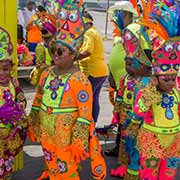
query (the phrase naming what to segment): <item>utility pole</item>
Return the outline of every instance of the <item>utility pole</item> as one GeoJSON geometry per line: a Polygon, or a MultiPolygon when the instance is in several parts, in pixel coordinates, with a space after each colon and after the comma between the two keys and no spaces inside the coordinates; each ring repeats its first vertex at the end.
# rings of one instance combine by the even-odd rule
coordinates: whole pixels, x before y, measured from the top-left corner
{"type": "Polygon", "coordinates": [[[107,0],[106,7],[106,17],[105,30],[105,34],[104,39],[107,39],[107,35],[108,23],[108,16],[109,18],[108,10],[110,5],[109,0],[107,0]]]}

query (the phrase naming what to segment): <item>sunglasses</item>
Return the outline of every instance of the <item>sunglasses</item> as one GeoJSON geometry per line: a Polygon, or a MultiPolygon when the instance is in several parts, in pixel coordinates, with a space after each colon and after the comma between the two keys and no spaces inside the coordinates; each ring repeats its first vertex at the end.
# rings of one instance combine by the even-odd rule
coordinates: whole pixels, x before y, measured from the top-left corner
{"type": "Polygon", "coordinates": [[[170,64],[162,64],[161,66],[160,64],[160,69],[163,71],[167,71],[171,69],[172,68],[176,71],[180,70],[179,69],[179,64],[172,64],[174,65],[170,64]]]}
{"type": "Polygon", "coordinates": [[[60,56],[62,55],[63,51],[61,47],[57,49],[55,48],[57,47],[54,47],[50,48],[50,50],[53,55],[56,51],[57,53],[57,55],[60,56]]]}

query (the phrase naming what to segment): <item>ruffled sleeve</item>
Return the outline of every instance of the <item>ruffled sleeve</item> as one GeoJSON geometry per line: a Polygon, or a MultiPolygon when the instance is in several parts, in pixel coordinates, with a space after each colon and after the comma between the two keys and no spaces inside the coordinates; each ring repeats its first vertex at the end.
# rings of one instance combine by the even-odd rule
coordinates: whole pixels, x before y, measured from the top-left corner
{"type": "Polygon", "coordinates": [[[75,124],[73,128],[72,137],[72,144],[80,143],[83,147],[85,150],[88,146],[88,142],[90,131],[90,124],[93,120],[92,115],[92,101],[93,97],[91,84],[85,76],[85,75],[79,72],[77,73],[76,73],[75,77],[72,78],[71,83],[71,87],[72,85],[74,95],[77,103],[79,114],[79,115],[75,124]]]}
{"type": "Polygon", "coordinates": [[[161,94],[157,89],[157,88],[150,83],[146,86],[146,87],[138,92],[136,98],[134,107],[134,111],[137,115],[142,116],[144,116],[144,113],[148,111],[152,105],[160,102],[162,98],[161,94]]]}

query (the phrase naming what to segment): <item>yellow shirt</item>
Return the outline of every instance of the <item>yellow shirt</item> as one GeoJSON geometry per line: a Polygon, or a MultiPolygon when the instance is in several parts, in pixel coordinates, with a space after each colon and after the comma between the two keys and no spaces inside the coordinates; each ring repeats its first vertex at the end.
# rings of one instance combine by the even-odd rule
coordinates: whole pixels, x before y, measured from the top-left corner
{"type": "Polygon", "coordinates": [[[82,46],[80,51],[83,52],[83,51],[87,51],[91,53],[92,54],[88,57],[79,61],[79,65],[80,69],[84,74],[88,76],[90,75],[94,77],[103,77],[108,75],[108,68],[106,62],[105,64],[104,51],[103,42],[101,37],[95,27],[92,27],[86,31],[84,38],[84,42],[82,46]]]}

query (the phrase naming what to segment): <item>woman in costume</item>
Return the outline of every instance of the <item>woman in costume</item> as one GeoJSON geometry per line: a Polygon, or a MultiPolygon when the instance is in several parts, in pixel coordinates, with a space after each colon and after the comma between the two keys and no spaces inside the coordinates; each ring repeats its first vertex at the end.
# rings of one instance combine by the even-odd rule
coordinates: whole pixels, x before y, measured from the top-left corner
{"type": "Polygon", "coordinates": [[[0,180],[9,180],[13,171],[13,168],[18,169],[18,167],[22,166],[22,155],[18,153],[22,152],[22,147],[24,143],[26,136],[27,121],[26,121],[24,113],[26,102],[25,97],[21,89],[17,80],[11,77],[10,73],[12,69],[13,65],[11,56],[13,51],[12,43],[9,34],[4,28],[0,27],[0,45],[1,43],[0,52],[0,132],[1,136],[0,141],[0,180]]]}
{"type": "MultiPolygon", "coordinates": [[[[137,96],[134,111],[140,116],[144,118],[144,122],[138,136],[138,142],[140,153],[140,173],[141,179],[154,180],[172,180],[175,178],[178,165],[180,158],[180,147],[179,143],[180,137],[180,120],[179,113],[180,97],[179,93],[175,88],[175,82],[180,63],[180,26],[179,21],[180,8],[178,4],[174,2],[170,5],[162,2],[154,8],[151,9],[151,15],[144,13],[146,15],[140,20],[140,24],[148,28],[142,33],[152,47],[153,69],[153,77],[147,87],[140,91],[137,96]]],[[[155,5],[150,1],[147,7],[152,7],[155,5]]]]}
{"type": "Polygon", "coordinates": [[[42,73],[36,93],[30,117],[30,126],[29,130],[32,138],[38,141],[41,143],[48,168],[50,180],[79,180],[80,178],[78,172],[78,165],[82,159],[83,160],[90,156],[91,160],[92,172],[94,179],[105,179],[106,175],[106,168],[104,160],[101,154],[101,148],[94,134],[94,125],[92,117],[92,92],[91,85],[86,76],[77,69],[74,65],[74,59],[82,43],[84,31],[85,33],[84,24],[80,10],[80,3],[79,7],[69,0],[65,1],[58,1],[59,9],[56,18],[58,22],[58,30],[50,44],[50,51],[55,65],[49,68],[42,73]]]}

